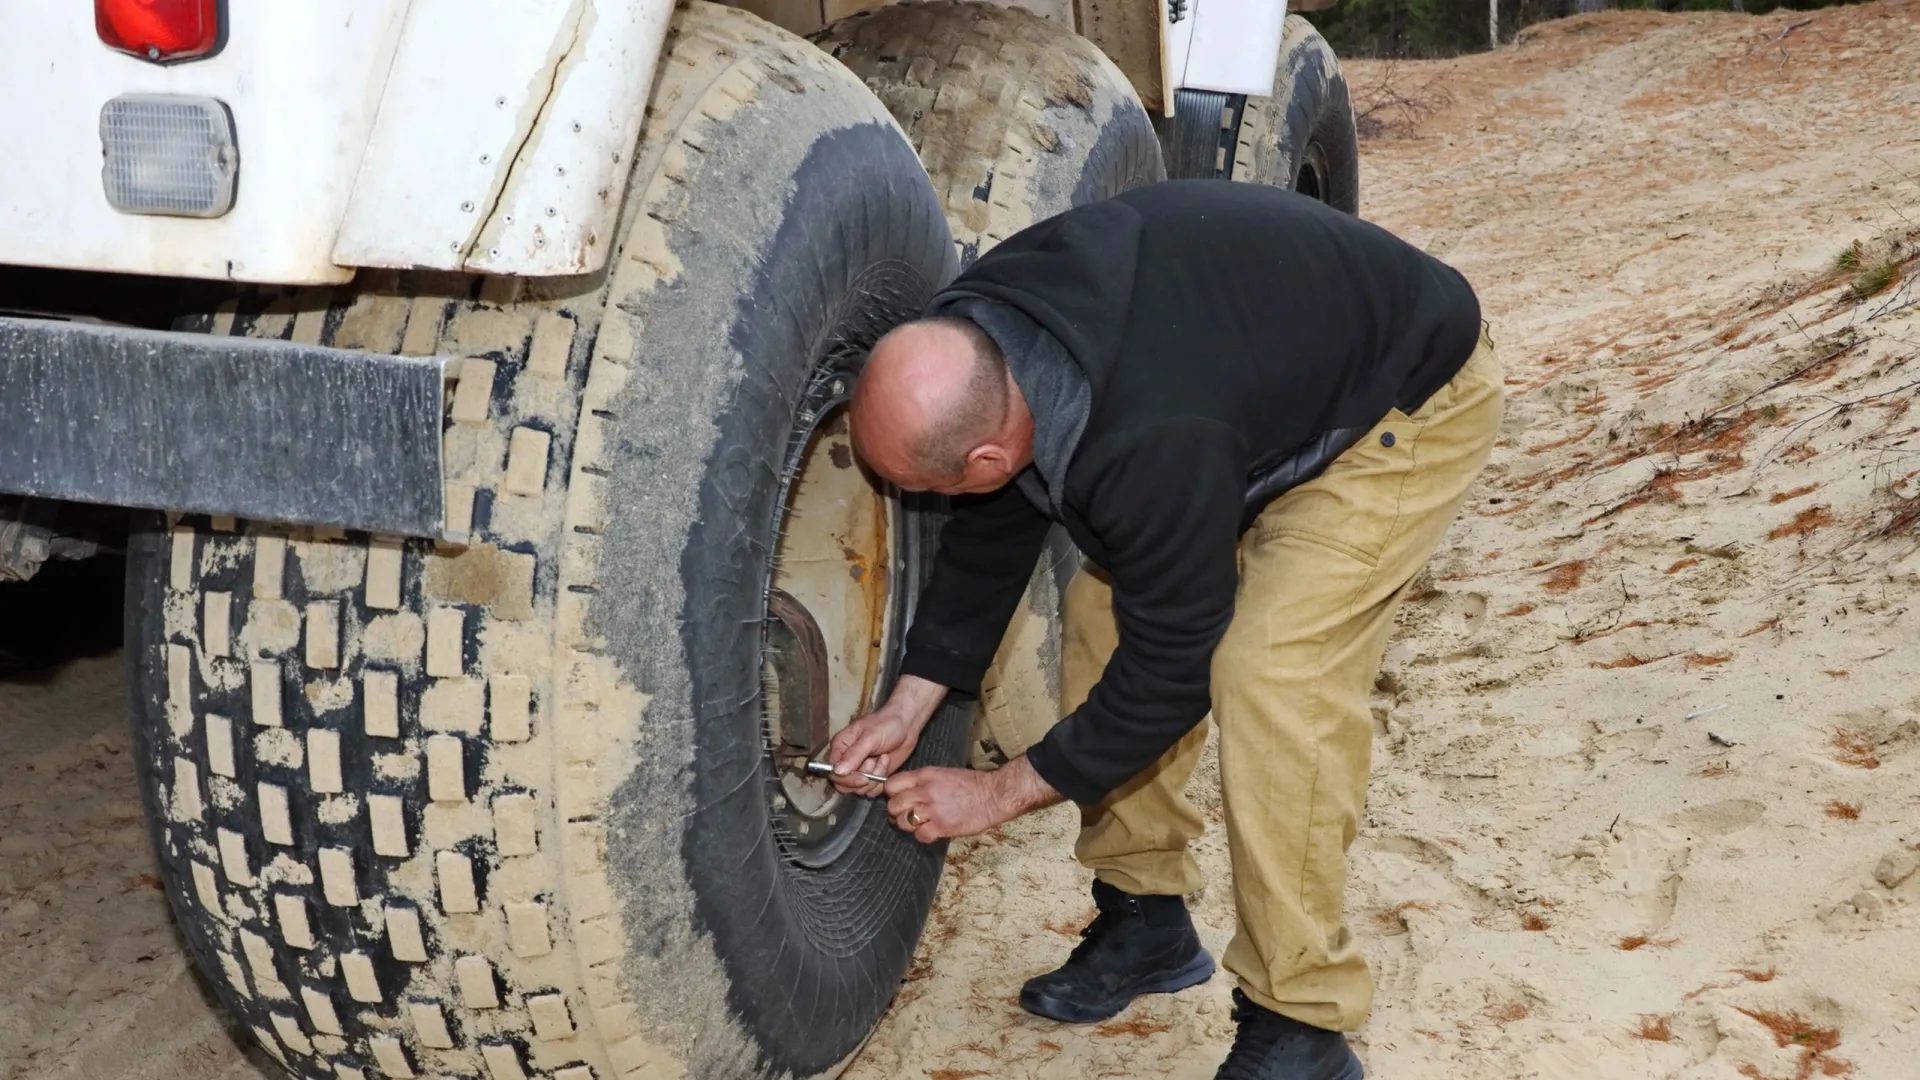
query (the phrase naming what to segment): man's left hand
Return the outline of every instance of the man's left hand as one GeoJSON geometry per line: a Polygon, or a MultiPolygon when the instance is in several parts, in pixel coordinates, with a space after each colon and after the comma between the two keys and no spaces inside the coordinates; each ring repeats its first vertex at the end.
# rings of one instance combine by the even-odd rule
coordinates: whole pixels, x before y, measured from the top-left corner
{"type": "Polygon", "coordinates": [[[897,774],[887,781],[888,813],[896,825],[923,843],[979,834],[1038,808],[1060,801],[1063,797],[1041,778],[1023,755],[999,769],[988,773],[956,768],[928,767],[897,774]]]}

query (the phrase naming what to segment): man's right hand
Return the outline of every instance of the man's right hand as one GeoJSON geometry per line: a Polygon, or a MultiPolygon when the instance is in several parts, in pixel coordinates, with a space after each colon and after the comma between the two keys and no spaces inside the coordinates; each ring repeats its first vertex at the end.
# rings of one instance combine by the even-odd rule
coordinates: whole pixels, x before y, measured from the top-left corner
{"type": "Polygon", "coordinates": [[[856,719],[832,737],[827,759],[835,768],[834,785],[839,791],[875,798],[884,792],[883,786],[857,775],[864,772],[888,777],[910,757],[924,728],[946,696],[947,687],[908,674],[900,678],[886,703],[874,712],[856,719]]]}

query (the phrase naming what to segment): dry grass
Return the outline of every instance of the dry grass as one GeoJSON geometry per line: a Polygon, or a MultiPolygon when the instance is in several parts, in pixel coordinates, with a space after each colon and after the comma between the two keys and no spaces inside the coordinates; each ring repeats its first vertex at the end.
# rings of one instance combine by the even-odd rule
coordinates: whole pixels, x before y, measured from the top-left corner
{"type": "Polygon", "coordinates": [[[1897,283],[1901,278],[1901,263],[1892,257],[1876,260],[1860,268],[1853,278],[1844,295],[1846,300],[1856,302],[1878,295],[1897,283]]]}
{"type": "Polygon", "coordinates": [[[1597,430],[1597,424],[1591,422],[1583,429],[1558,439],[1528,447],[1524,452],[1530,456],[1535,456],[1568,446],[1585,440],[1597,430]]]}
{"type": "Polygon", "coordinates": [[[1127,1037],[1144,1038],[1171,1030],[1171,1024],[1143,1016],[1139,1016],[1130,1019],[1109,1021],[1098,1025],[1094,1030],[1096,1034],[1105,1037],[1127,1037]]]}
{"type": "MultiPolygon", "coordinates": [[[[1581,645],[1627,631],[1656,625],[1654,620],[1634,619],[1615,626],[1589,631],[1583,627],[1577,629],[1569,639],[1576,645],[1581,645]]],[[[1670,620],[1657,620],[1663,624],[1670,620]]]]}
{"type": "Polygon", "coordinates": [[[1674,561],[1665,571],[1666,575],[1671,575],[1702,562],[1702,558],[1695,556],[1690,556],[1674,561]]]}
{"type": "Polygon", "coordinates": [[[1410,911],[1417,911],[1430,913],[1436,910],[1436,906],[1431,902],[1414,900],[1408,900],[1376,913],[1374,919],[1387,928],[1402,929],[1406,927],[1405,914],[1410,911]]]}
{"type": "Polygon", "coordinates": [[[1520,923],[1522,929],[1531,932],[1542,932],[1551,928],[1551,923],[1536,913],[1532,912],[1526,912],[1521,916],[1520,923]]]}
{"type": "Polygon", "coordinates": [[[1820,505],[1801,511],[1789,522],[1773,529],[1768,534],[1769,540],[1777,540],[1792,536],[1805,536],[1819,528],[1832,523],[1834,519],[1828,506],[1820,505]]]}
{"type": "Polygon", "coordinates": [[[1775,616],[1761,622],[1754,627],[1741,633],[1739,637],[1743,638],[1755,636],[1778,627],[1782,621],[1781,617],[1775,616]]]}
{"type": "Polygon", "coordinates": [[[1839,800],[1831,800],[1824,807],[1827,816],[1839,820],[1851,821],[1858,820],[1861,814],[1862,805],[1855,803],[1850,803],[1839,800]]]}
{"type": "Polygon", "coordinates": [[[1505,616],[1513,617],[1526,615],[1531,613],[1536,609],[1536,605],[1530,602],[1524,602],[1502,613],[1505,616]]]}
{"type": "Polygon", "coordinates": [[[1411,82],[1397,61],[1389,61],[1380,71],[1377,78],[1353,87],[1352,100],[1356,133],[1361,140],[1412,134],[1427,116],[1450,105],[1454,98],[1436,75],[1418,83],[1411,82]]]}
{"type": "Polygon", "coordinates": [[[1802,486],[1789,490],[1773,494],[1768,501],[1772,504],[1781,504],[1806,495],[1818,490],[1821,485],[1817,483],[1802,486]]]}
{"type": "Polygon", "coordinates": [[[1513,1023],[1530,1015],[1530,1007],[1522,1002],[1503,1002],[1489,1005],[1484,1014],[1490,1020],[1499,1024],[1513,1023]]]}
{"type": "Polygon", "coordinates": [[[1664,1016],[1643,1016],[1633,1033],[1634,1037],[1647,1041],[1670,1042],[1675,1038],[1670,1025],[1670,1017],[1664,1016]]]}
{"type": "Polygon", "coordinates": [[[1730,770],[1728,765],[1724,762],[1711,763],[1699,770],[1698,775],[1704,778],[1718,778],[1727,774],[1730,770]]]}
{"type": "Polygon", "coordinates": [[[1614,660],[1608,661],[1593,662],[1590,666],[1594,668],[1610,670],[1632,668],[1646,665],[1670,658],[1675,654],[1664,654],[1657,656],[1642,657],[1632,653],[1628,653],[1614,660]]]}
{"type": "Polygon", "coordinates": [[[1657,449],[1681,455],[1710,451],[1725,453],[1736,453],[1746,447],[1752,426],[1766,418],[1761,408],[1750,408],[1733,417],[1710,416],[1682,425],[1657,449]]]}
{"type": "MultiPolygon", "coordinates": [[[[1825,1056],[1840,1044],[1840,1034],[1836,1028],[1818,1026],[1799,1013],[1737,1008],[1738,1011],[1759,1023],[1768,1030],[1780,1048],[1798,1048],[1802,1052],[1793,1080],[1808,1080],[1817,1072],[1826,1076],[1843,1076],[1852,1071],[1850,1063],[1825,1056]]],[[[1741,1069],[1743,1075],[1761,1077],[1757,1070],[1749,1074],[1749,1066],[1741,1069]]]]}
{"type": "Polygon", "coordinates": [[[1558,468],[1534,473],[1505,485],[1508,491],[1526,491],[1534,489],[1549,490],[1568,480],[1575,478],[1591,470],[1594,464],[1593,460],[1584,458],[1558,468]]]}
{"type": "Polygon", "coordinates": [[[1920,495],[1896,502],[1892,508],[1892,513],[1887,522],[1875,529],[1874,536],[1882,539],[1913,531],[1916,525],[1920,525],[1920,495]]]}
{"type": "Polygon", "coordinates": [[[1664,949],[1672,947],[1678,943],[1677,939],[1665,938],[1653,938],[1646,935],[1630,935],[1619,938],[1616,946],[1623,951],[1637,951],[1644,948],[1664,949]]]}
{"type": "Polygon", "coordinates": [[[1877,755],[1877,743],[1864,733],[1850,729],[1839,729],[1832,735],[1831,744],[1835,751],[1835,759],[1843,764],[1869,770],[1878,769],[1881,763],[1877,755]]]}
{"type": "Polygon", "coordinates": [[[1727,663],[1734,657],[1732,653],[1703,654],[1698,652],[1690,652],[1685,658],[1685,665],[1688,669],[1717,666],[1727,663]]]}
{"type": "Polygon", "coordinates": [[[1583,521],[1582,525],[1589,525],[1638,507],[1654,503],[1679,504],[1684,501],[1680,484],[1736,471],[1744,465],[1744,459],[1737,453],[1715,451],[1709,453],[1705,464],[1684,469],[1669,467],[1658,468],[1644,485],[1622,501],[1583,521]]]}
{"type": "Polygon", "coordinates": [[[1552,568],[1542,586],[1543,590],[1552,593],[1566,593],[1578,588],[1582,582],[1588,565],[1588,560],[1580,559],[1560,564],[1552,568]]]}

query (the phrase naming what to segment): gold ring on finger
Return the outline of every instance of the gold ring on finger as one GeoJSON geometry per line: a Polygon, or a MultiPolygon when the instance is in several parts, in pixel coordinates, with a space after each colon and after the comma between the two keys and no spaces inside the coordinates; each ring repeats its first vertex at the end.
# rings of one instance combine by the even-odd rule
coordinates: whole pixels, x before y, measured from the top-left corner
{"type": "Polygon", "coordinates": [[[916,829],[925,823],[916,810],[909,810],[906,816],[906,820],[909,826],[916,829]]]}

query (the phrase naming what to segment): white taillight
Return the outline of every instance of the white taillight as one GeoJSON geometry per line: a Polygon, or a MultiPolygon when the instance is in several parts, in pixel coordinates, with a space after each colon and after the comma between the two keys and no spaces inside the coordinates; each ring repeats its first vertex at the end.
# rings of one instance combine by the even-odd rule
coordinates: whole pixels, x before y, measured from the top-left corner
{"type": "Polygon", "coordinates": [[[224,104],[214,98],[158,95],[126,95],[108,102],[100,114],[104,158],[103,179],[107,201],[121,213],[212,218],[227,214],[234,205],[238,156],[232,120],[224,104]]]}

